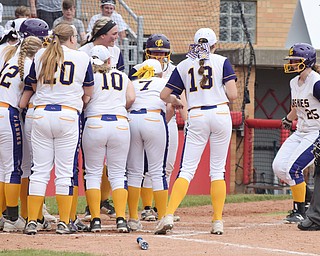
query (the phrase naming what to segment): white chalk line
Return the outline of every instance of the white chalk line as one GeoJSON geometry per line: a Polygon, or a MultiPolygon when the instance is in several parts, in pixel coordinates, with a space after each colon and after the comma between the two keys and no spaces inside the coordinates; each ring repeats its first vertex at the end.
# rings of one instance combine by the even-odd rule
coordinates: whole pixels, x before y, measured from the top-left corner
{"type": "MultiPolygon", "coordinates": [[[[227,246],[232,246],[237,248],[255,250],[259,250],[274,253],[281,253],[293,255],[310,256],[320,256],[320,254],[315,254],[306,252],[288,251],[290,250],[277,249],[255,246],[233,243],[217,241],[200,239],[190,238],[185,238],[193,236],[208,234],[209,236],[209,232],[198,231],[184,230],[182,231],[175,231],[174,234],[170,233],[166,235],[154,235],[153,238],[167,239],[178,240],[182,241],[200,243],[209,244],[213,244],[227,246]]],[[[102,233],[78,232],[80,233],[70,234],[66,236],[75,236],[80,237],[78,236],[92,237],[96,236],[107,237],[123,237],[124,235],[128,236],[132,236],[133,233],[122,233],[108,234],[102,233]]],[[[228,229],[241,229],[253,227],[264,226],[270,226],[282,224],[278,222],[276,223],[261,223],[251,224],[241,227],[228,227],[228,229]]],[[[115,225],[103,225],[102,228],[103,231],[116,231],[115,225]]],[[[35,235],[54,236],[61,236],[60,234],[56,234],[48,233],[44,231],[40,231],[35,235]]],[[[6,235],[11,234],[19,234],[26,235],[21,233],[0,232],[0,234],[6,235]]],[[[153,233],[153,231],[147,230],[142,230],[138,232],[153,233]]]]}

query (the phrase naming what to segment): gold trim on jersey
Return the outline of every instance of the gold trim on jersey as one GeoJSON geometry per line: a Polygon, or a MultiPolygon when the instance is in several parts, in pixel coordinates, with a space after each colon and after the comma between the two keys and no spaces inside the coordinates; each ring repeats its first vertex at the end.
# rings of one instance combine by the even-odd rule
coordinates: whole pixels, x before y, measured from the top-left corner
{"type": "Polygon", "coordinates": [[[75,119],[64,117],[59,117],[59,119],[66,121],[75,122],[75,119]]]}
{"type": "Polygon", "coordinates": [[[160,120],[158,119],[156,119],[144,118],[145,120],[153,122],[160,122],[160,120]]]}
{"type": "Polygon", "coordinates": [[[190,118],[195,118],[203,116],[203,114],[200,114],[196,115],[190,115],[190,118]]]}
{"type": "Polygon", "coordinates": [[[9,108],[10,106],[10,104],[4,102],[0,102],[0,107],[2,107],[9,108]]]}
{"type": "Polygon", "coordinates": [[[121,127],[117,126],[116,128],[120,130],[129,130],[129,128],[127,127],[121,127]]]}

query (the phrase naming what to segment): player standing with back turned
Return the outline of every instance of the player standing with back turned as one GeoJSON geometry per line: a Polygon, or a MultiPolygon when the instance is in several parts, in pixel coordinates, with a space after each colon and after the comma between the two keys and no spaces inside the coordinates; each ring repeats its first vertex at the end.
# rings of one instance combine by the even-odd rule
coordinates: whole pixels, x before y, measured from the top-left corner
{"type": "Polygon", "coordinates": [[[187,193],[190,182],[193,178],[203,152],[209,138],[210,141],[210,158],[211,198],[213,207],[212,226],[211,233],[221,235],[223,231],[222,213],[226,195],[225,170],[226,159],[232,132],[232,122],[228,102],[237,99],[236,76],[228,59],[220,55],[214,54],[217,39],[213,30],[209,28],[201,28],[196,33],[194,37],[194,44],[190,45],[190,50],[187,55],[187,59],[179,63],[173,72],[166,86],[162,91],[160,96],[165,102],[170,103],[178,108],[184,107],[179,97],[185,89],[188,107],[188,128],[186,132],[186,136],[179,175],[173,186],[165,217],[159,222],[155,230],[155,234],[164,234],[173,228],[173,215],[187,193]]]}

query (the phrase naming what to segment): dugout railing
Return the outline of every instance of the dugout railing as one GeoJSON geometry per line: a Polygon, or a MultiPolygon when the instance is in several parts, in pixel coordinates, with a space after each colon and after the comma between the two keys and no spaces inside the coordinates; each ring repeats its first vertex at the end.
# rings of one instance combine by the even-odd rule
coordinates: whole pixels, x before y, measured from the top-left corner
{"type": "MultiPolygon", "coordinates": [[[[289,186],[275,176],[272,169],[272,162],[277,152],[282,144],[296,128],[296,122],[293,123],[292,131],[286,130],[282,128],[281,120],[255,119],[247,119],[244,123],[244,144],[243,167],[243,184],[246,185],[246,191],[261,194],[272,194],[289,193],[289,186]]],[[[304,171],[306,181],[309,186],[313,188],[313,165],[304,171]]]]}

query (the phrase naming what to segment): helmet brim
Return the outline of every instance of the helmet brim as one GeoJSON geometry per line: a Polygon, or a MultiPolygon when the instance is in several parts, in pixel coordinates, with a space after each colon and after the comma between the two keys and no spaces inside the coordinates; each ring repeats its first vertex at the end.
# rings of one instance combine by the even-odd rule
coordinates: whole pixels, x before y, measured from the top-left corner
{"type": "Polygon", "coordinates": [[[170,52],[170,49],[162,48],[147,48],[146,50],[154,52],[170,52]]]}

